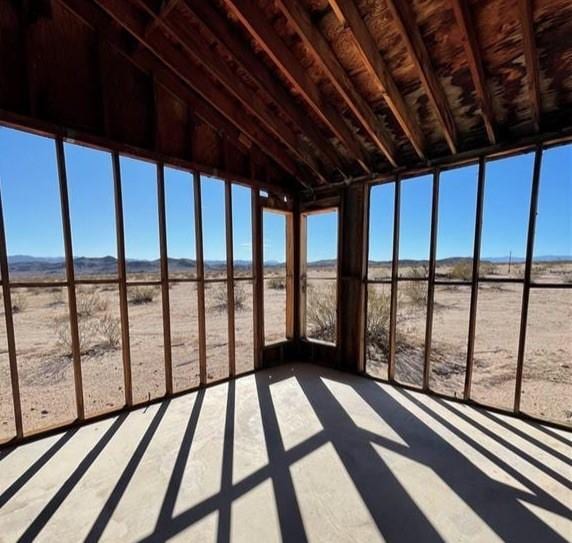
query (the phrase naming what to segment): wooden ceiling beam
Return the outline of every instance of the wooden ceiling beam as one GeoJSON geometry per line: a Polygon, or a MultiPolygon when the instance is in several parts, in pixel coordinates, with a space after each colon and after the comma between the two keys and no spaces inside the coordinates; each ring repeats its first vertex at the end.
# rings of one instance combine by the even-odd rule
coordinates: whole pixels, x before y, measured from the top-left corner
{"type": "Polygon", "coordinates": [[[196,70],[188,74],[189,78],[193,77],[197,79],[199,88],[205,92],[210,91],[212,101],[218,103],[216,108],[199,93],[180,78],[151,52],[145,49],[133,52],[133,47],[126,42],[125,37],[118,29],[109,24],[110,20],[105,13],[92,4],[83,0],[56,0],[75,15],[139,69],[156,77],[157,81],[178,98],[189,105],[193,112],[205,122],[217,130],[221,130],[235,141],[240,148],[250,148],[253,141],[265,149],[266,154],[270,157],[288,173],[295,177],[299,176],[298,167],[291,157],[275,141],[250,119],[244,116],[240,108],[216,87],[212,85],[203,85],[202,82],[207,80],[206,74],[196,70]]]}
{"type": "MultiPolygon", "coordinates": [[[[232,95],[241,103],[243,107],[259,120],[265,128],[284,144],[299,161],[306,164],[311,172],[317,179],[319,184],[328,183],[315,158],[292,129],[281,118],[276,116],[262,101],[252,94],[252,89],[245,84],[213,50],[209,47],[194,33],[181,23],[171,21],[155,12],[149,0],[133,0],[133,3],[143,9],[148,16],[152,18],[147,27],[154,25],[174,38],[180,45],[185,53],[200,64],[220,82],[228,93],[232,95]]],[[[163,35],[145,32],[146,41],[154,44],[154,48],[160,51],[163,35]]]]}
{"type": "Polygon", "coordinates": [[[539,68],[534,27],[532,0],[518,0],[518,6],[520,22],[522,30],[523,43],[528,84],[528,91],[531,104],[532,113],[534,128],[537,133],[540,130],[542,106],[541,101],[539,68]]]}
{"type": "Polygon", "coordinates": [[[303,185],[308,186],[312,184],[313,180],[299,170],[292,158],[277,145],[273,138],[265,137],[259,138],[265,132],[245,115],[243,109],[233,102],[228,94],[212,83],[207,73],[189,61],[188,57],[168,41],[153,33],[149,37],[145,37],[146,24],[138,13],[133,13],[131,4],[110,0],[95,0],[96,4],[114,20],[118,23],[155,56],[204,99],[227,118],[261,147],[261,149],[271,156],[287,171],[298,178],[303,185]]]}
{"type": "Polygon", "coordinates": [[[451,0],[452,5],[456,20],[461,32],[463,45],[467,61],[471,74],[486,132],[490,143],[494,145],[497,141],[493,107],[491,97],[487,86],[485,73],[476,32],[472,17],[468,0],[451,0]]]}
{"type": "Polygon", "coordinates": [[[331,47],[318,29],[312,22],[309,14],[297,0],[277,0],[277,4],[309,49],[313,52],[314,56],[350,109],[378,148],[382,152],[393,167],[398,167],[395,155],[395,146],[388,130],[384,127],[371,108],[358,92],[335,55],[331,47]]]}
{"type": "Polygon", "coordinates": [[[329,4],[339,20],[349,28],[365,66],[378,85],[386,103],[417,154],[423,161],[426,157],[425,140],[421,129],[416,120],[409,110],[372,37],[366,25],[353,0],[329,0],[329,4]]]}
{"type": "Polygon", "coordinates": [[[265,16],[254,0],[225,0],[226,5],[230,12],[239,20],[256,42],[278,67],[294,88],[306,101],[312,108],[315,113],[349,151],[351,156],[357,161],[366,173],[371,173],[371,169],[366,151],[361,145],[357,137],[350,129],[342,117],[324,98],[318,87],[312,80],[303,66],[280,37],[265,16]]]}
{"type": "Polygon", "coordinates": [[[449,148],[454,155],[457,151],[458,141],[455,121],[444,92],[432,66],[431,60],[416,20],[415,14],[408,0],[386,0],[410,55],[418,71],[421,82],[434,109],[435,114],[449,148]]]}
{"type": "Polygon", "coordinates": [[[294,101],[292,96],[283,85],[278,82],[269,68],[255,54],[250,48],[248,43],[237,34],[231,22],[225,17],[219,13],[212,3],[201,0],[195,2],[181,1],[181,7],[193,14],[203,27],[207,29],[226,50],[229,55],[243,68],[256,83],[260,89],[268,95],[274,102],[310,141],[322,158],[334,168],[343,170],[344,164],[337,150],[318,129],[303,110],[294,101]]]}

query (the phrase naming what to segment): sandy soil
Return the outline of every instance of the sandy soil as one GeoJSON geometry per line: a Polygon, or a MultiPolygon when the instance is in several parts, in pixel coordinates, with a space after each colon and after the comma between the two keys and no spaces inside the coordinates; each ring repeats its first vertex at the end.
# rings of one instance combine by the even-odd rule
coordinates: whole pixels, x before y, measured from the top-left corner
{"type": "MultiPolygon", "coordinates": [[[[70,355],[67,309],[67,290],[60,288],[42,289],[13,289],[13,297],[21,307],[14,314],[21,396],[25,431],[32,431],[67,422],[75,418],[75,398],[72,362],[70,355]]],[[[78,306],[86,314],[80,317],[80,332],[82,348],[82,368],[86,414],[92,416],[124,405],[124,382],[119,320],[119,299],[117,286],[78,286],[78,306]]],[[[134,401],[139,402],[162,395],[165,391],[162,311],[161,294],[158,287],[131,287],[128,291],[131,363],[134,401]],[[151,294],[153,300],[138,304],[133,300],[140,292],[151,294]]],[[[175,390],[179,391],[199,384],[198,328],[196,284],[192,283],[174,283],[170,289],[172,361],[175,390]]],[[[225,283],[208,283],[206,289],[207,381],[213,381],[228,376],[228,324],[226,307],[221,304],[226,295],[225,283]]],[[[250,281],[236,282],[235,296],[238,300],[235,314],[236,358],[237,374],[250,370],[254,367],[252,285],[250,281]]],[[[0,440],[12,436],[14,431],[8,355],[2,314],[0,334],[0,440]]],[[[266,288],[265,293],[265,328],[271,341],[282,339],[285,334],[285,290],[266,288]]]]}

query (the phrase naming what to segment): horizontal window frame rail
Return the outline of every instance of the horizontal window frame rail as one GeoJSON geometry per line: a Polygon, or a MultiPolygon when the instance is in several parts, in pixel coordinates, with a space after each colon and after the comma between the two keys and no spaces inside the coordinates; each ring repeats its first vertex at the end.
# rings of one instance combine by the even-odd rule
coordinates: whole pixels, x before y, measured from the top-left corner
{"type": "Polygon", "coordinates": [[[529,288],[534,289],[572,289],[572,283],[530,283],[529,288]]]}

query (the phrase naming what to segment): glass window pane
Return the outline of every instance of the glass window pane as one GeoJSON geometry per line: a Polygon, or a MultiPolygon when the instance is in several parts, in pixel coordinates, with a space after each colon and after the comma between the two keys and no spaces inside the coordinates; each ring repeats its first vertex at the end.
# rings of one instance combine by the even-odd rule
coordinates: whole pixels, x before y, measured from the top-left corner
{"type": "Polygon", "coordinates": [[[122,407],[125,403],[125,397],[121,340],[121,323],[119,309],[119,294],[117,285],[77,285],[76,290],[84,398],[84,403],[87,417],[122,407]]]}
{"type": "Polygon", "coordinates": [[[196,283],[178,283],[170,283],[170,318],[171,334],[172,366],[174,386],[176,392],[200,385],[199,351],[198,308],[197,288],[196,283]]]}
{"type": "Polygon", "coordinates": [[[253,245],[252,244],[252,202],[251,189],[240,185],[232,184],[232,208],[233,230],[233,243],[234,273],[235,277],[246,276],[252,276],[253,245]]]}
{"type": "Polygon", "coordinates": [[[530,293],[528,321],[521,401],[521,411],[537,417],[572,425],[572,290],[552,289],[532,289],[530,293]]]}
{"type": "Polygon", "coordinates": [[[131,364],[134,403],[141,403],[165,394],[164,353],[164,345],[161,294],[160,286],[130,286],[127,290],[128,299],[131,364]]]}
{"type": "Polygon", "coordinates": [[[398,285],[398,296],[396,320],[396,342],[395,365],[395,377],[398,382],[415,386],[422,387],[423,378],[425,335],[426,331],[427,285],[426,281],[400,281],[398,285]]]}
{"type": "Polygon", "coordinates": [[[490,406],[513,410],[518,346],[522,304],[522,284],[488,283],[479,285],[473,374],[471,392],[471,398],[480,403],[490,406]]]}
{"type": "Polygon", "coordinates": [[[123,204],[126,263],[128,280],[155,280],[159,278],[160,272],[157,188],[157,165],[121,156],[120,162],[121,166],[122,196],[123,204]]]}
{"type": "Polygon", "coordinates": [[[308,277],[320,277],[335,278],[337,273],[338,239],[338,212],[336,210],[323,213],[308,214],[306,218],[307,237],[306,264],[308,277]]]}
{"type": "Polygon", "coordinates": [[[572,144],[547,150],[543,152],[537,211],[532,273],[534,282],[572,283],[572,144]]]}
{"type": "Polygon", "coordinates": [[[201,186],[203,242],[204,264],[205,276],[213,278],[218,277],[222,278],[226,277],[226,256],[225,185],[223,181],[213,178],[201,176],[201,186]]]}
{"type": "Polygon", "coordinates": [[[486,168],[480,267],[480,277],[509,277],[522,278],[524,273],[530,204],[532,176],[534,153],[526,154],[488,162],[486,168]]]}
{"type": "Polygon", "coordinates": [[[307,282],[306,295],[306,334],[308,338],[334,344],[336,343],[337,307],[337,280],[313,280],[309,279],[307,282]]]}
{"type": "Polygon", "coordinates": [[[1,289],[0,291],[0,443],[15,437],[16,431],[13,404],[13,398],[11,384],[10,369],[8,351],[6,332],[6,326],[4,310],[4,302],[1,289]]]}
{"type": "Polygon", "coordinates": [[[9,267],[11,280],[65,280],[65,267],[59,184],[54,140],[11,129],[0,127],[0,174],[9,267]]]}
{"type": "Polygon", "coordinates": [[[74,269],[76,278],[102,278],[117,277],[117,242],[115,224],[115,202],[111,155],[105,152],[67,143],[64,146],[65,154],[74,260],[74,269]]]}
{"type": "Polygon", "coordinates": [[[391,301],[391,284],[368,284],[366,343],[366,370],[368,374],[379,378],[388,379],[389,334],[391,301]]]}
{"type": "Polygon", "coordinates": [[[395,183],[389,183],[372,187],[370,192],[369,229],[369,254],[368,277],[372,279],[391,278],[391,274],[393,245],[393,231],[394,215],[395,183]]]}
{"type": "Polygon", "coordinates": [[[234,285],[235,297],[235,358],[236,374],[243,373],[254,369],[254,338],[253,287],[252,281],[235,281],[234,285]]]}
{"type": "Polygon", "coordinates": [[[286,338],[286,279],[283,275],[264,279],[264,343],[267,344],[285,340],[286,338]]]}
{"type": "Polygon", "coordinates": [[[264,274],[265,277],[273,275],[286,275],[286,217],[283,213],[278,213],[267,210],[263,211],[263,252],[264,274]]]}
{"type": "Polygon", "coordinates": [[[401,182],[400,222],[399,241],[399,277],[427,277],[430,242],[432,195],[432,187],[433,177],[429,175],[408,179],[401,182]]]}
{"type": "Polygon", "coordinates": [[[434,306],[430,365],[431,363],[430,386],[431,390],[450,396],[459,398],[463,397],[467,356],[470,298],[471,300],[471,288],[467,286],[446,286],[436,285],[434,293],[434,306]]]}
{"type": "Polygon", "coordinates": [[[68,296],[67,289],[59,287],[29,288],[12,288],[11,293],[23,419],[24,433],[70,422],[77,417],[68,307],[68,296]]]}
{"type": "Polygon", "coordinates": [[[439,184],[439,198],[436,265],[436,277],[450,280],[471,281],[474,245],[477,185],[478,181],[478,165],[473,165],[446,171],[441,173],[439,184]]]}
{"type": "Polygon", "coordinates": [[[169,278],[196,278],[196,248],[195,225],[194,179],[192,174],[171,168],[164,168],[165,184],[166,226],[169,278]]]}
{"type": "Polygon", "coordinates": [[[226,282],[215,282],[205,284],[205,310],[206,332],[206,356],[207,382],[219,380],[229,376],[228,310],[227,302],[228,298],[227,293],[227,286],[226,282]]]}

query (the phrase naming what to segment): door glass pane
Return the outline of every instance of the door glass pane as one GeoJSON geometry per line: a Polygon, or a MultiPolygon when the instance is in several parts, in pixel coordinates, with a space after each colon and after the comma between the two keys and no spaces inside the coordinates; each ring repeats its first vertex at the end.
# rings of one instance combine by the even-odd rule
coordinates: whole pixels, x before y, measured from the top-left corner
{"type": "Polygon", "coordinates": [[[521,411],[537,417],[572,425],[572,290],[554,289],[532,289],[530,293],[528,321],[521,401],[521,411]]]}
{"type": "Polygon", "coordinates": [[[308,338],[327,342],[335,345],[336,341],[337,307],[337,280],[314,280],[310,279],[307,281],[306,296],[306,333],[308,338]]]}
{"type": "Polygon", "coordinates": [[[169,278],[196,278],[196,248],[195,225],[194,179],[192,174],[171,168],[164,168],[165,186],[166,225],[169,278]]]}
{"type": "Polygon", "coordinates": [[[423,381],[424,353],[426,327],[427,291],[427,283],[423,281],[400,281],[398,285],[398,296],[396,322],[395,378],[398,382],[420,387],[423,381]]]}
{"type": "Polygon", "coordinates": [[[199,385],[200,379],[199,356],[198,306],[197,289],[196,283],[179,282],[170,284],[170,319],[171,333],[172,367],[175,391],[185,390],[199,385]]]}
{"type": "Polygon", "coordinates": [[[487,162],[486,169],[481,248],[480,276],[492,278],[504,277],[519,278],[524,277],[524,263],[526,251],[534,154],[530,153],[487,162]]]}
{"type": "Polygon", "coordinates": [[[41,288],[12,288],[11,292],[23,420],[25,433],[71,422],[77,416],[70,330],[67,289],[59,287],[45,287],[41,288]]]}
{"type": "Polygon", "coordinates": [[[388,379],[389,336],[391,295],[391,284],[368,284],[366,343],[366,370],[369,374],[379,378],[388,379]]]}
{"type": "Polygon", "coordinates": [[[471,398],[479,403],[509,410],[513,410],[518,346],[522,304],[522,284],[488,283],[479,285],[475,343],[471,398]]]}
{"type": "Polygon", "coordinates": [[[226,256],[225,185],[223,181],[205,176],[201,176],[201,193],[202,207],[204,268],[206,277],[215,278],[222,278],[226,277],[226,256]]]}
{"type": "Polygon", "coordinates": [[[10,276],[12,280],[44,281],[65,279],[65,267],[59,183],[54,140],[11,129],[0,127],[0,176],[10,276]]]}
{"type": "Polygon", "coordinates": [[[369,248],[368,279],[387,279],[391,278],[392,257],[393,247],[393,236],[395,185],[394,183],[389,183],[372,187],[370,192],[369,229],[369,248]]]}
{"type": "Polygon", "coordinates": [[[253,245],[252,244],[252,200],[251,189],[237,184],[232,184],[232,207],[233,229],[233,243],[234,273],[235,277],[246,276],[252,276],[253,245]]]}
{"type": "Polygon", "coordinates": [[[84,403],[87,417],[122,407],[125,403],[125,397],[121,340],[121,323],[119,309],[119,295],[117,285],[77,285],[76,292],[84,398],[84,403]]]}
{"type": "Polygon", "coordinates": [[[433,176],[429,175],[408,179],[401,182],[400,222],[399,245],[399,277],[428,277],[428,266],[431,223],[432,189],[433,176]]]}
{"type": "Polygon", "coordinates": [[[13,404],[13,398],[11,385],[10,370],[8,351],[3,296],[0,290],[0,443],[8,440],[14,437],[16,433],[13,404]]]}
{"type": "Polygon", "coordinates": [[[465,167],[441,172],[439,184],[439,197],[436,266],[436,278],[458,281],[471,281],[473,260],[478,168],[477,164],[465,167]]]}
{"type": "Polygon", "coordinates": [[[219,380],[229,376],[229,354],[228,331],[228,308],[227,303],[228,299],[227,286],[226,282],[214,282],[205,284],[206,350],[206,354],[207,382],[219,380]]]}
{"type": "Polygon", "coordinates": [[[131,365],[133,388],[133,398],[135,403],[141,403],[165,394],[164,353],[164,344],[161,293],[159,286],[142,286],[129,286],[127,290],[128,299],[131,365]]]}
{"type": "Polygon", "coordinates": [[[286,340],[286,308],[287,292],[286,269],[286,215],[268,210],[263,210],[263,255],[264,277],[264,322],[265,344],[286,340]]]}
{"type": "Polygon", "coordinates": [[[122,194],[123,202],[127,279],[131,281],[146,281],[159,279],[160,273],[157,186],[157,169],[156,165],[138,160],[122,157],[120,161],[121,167],[122,194]]]}
{"type": "Polygon", "coordinates": [[[543,152],[536,221],[536,226],[532,273],[533,281],[538,282],[561,283],[572,283],[572,144],[547,150],[543,152]]]}
{"type": "Polygon", "coordinates": [[[115,223],[115,202],[111,155],[105,152],[67,143],[64,145],[65,153],[74,259],[74,269],[76,278],[117,278],[117,243],[115,223]]]}
{"type": "Polygon", "coordinates": [[[436,285],[434,293],[434,308],[432,334],[430,368],[431,366],[430,385],[431,390],[450,396],[459,398],[463,397],[467,356],[468,331],[471,290],[470,286],[444,286],[436,285]]]}
{"type": "Polygon", "coordinates": [[[234,285],[235,301],[235,362],[237,375],[254,369],[254,355],[253,290],[252,281],[235,281],[234,285]]]}

